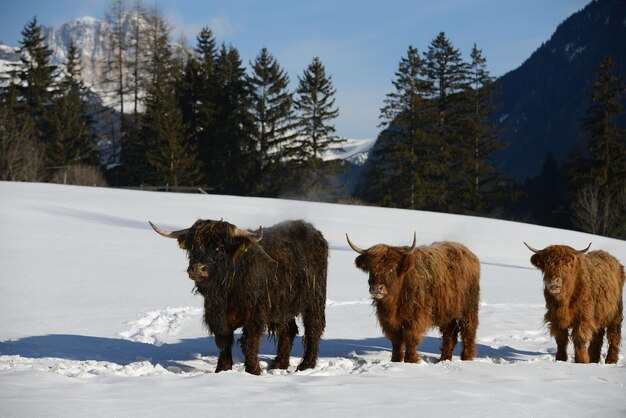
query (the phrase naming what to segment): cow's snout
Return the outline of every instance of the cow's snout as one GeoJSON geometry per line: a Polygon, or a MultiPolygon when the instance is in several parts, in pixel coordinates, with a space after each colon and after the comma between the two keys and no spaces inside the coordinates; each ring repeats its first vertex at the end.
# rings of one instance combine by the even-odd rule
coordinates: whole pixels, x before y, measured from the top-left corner
{"type": "Polygon", "coordinates": [[[187,272],[190,278],[195,281],[201,281],[208,278],[208,269],[206,264],[200,263],[193,263],[188,267],[187,272]]]}
{"type": "Polygon", "coordinates": [[[382,299],[387,294],[387,290],[384,284],[371,284],[370,287],[369,291],[372,297],[376,299],[382,299]]]}
{"type": "Polygon", "coordinates": [[[560,293],[562,284],[562,279],[559,277],[554,277],[546,281],[546,289],[547,291],[554,295],[558,295],[560,293]]]}

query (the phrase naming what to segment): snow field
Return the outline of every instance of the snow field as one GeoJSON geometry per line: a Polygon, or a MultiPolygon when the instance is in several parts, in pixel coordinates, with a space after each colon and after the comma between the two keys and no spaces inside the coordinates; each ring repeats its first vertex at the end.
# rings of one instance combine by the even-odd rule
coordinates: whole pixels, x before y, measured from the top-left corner
{"type": "MultiPolygon", "coordinates": [[[[273,416],[416,416],[526,416],[626,417],[625,358],[622,351],[617,365],[560,363],[553,361],[556,345],[543,324],[544,305],[540,273],[529,264],[530,254],[521,241],[536,247],[557,243],[608,250],[626,265],[626,242],[574,232],[494,220],[421,212],[267,199],[156,193],[37,184],[0,183],[0,388],[0,416],[273,416]],[[302,327],[293,347],[290,370],[265,372],[259,377],[244,373],[240,348],[234,348],[234,370],[215,375],[218,351],[202,324],[202,298],[191,292],[193,284],[186,276],[187,259],[174,243],[155,234],[146,223],[148,219],[165,228],[187,227],[198,218],[224,219],[241,227],[268,226],[288,218],[305,218],[323,232],[331,248],[328,282],[327,321],[317,368],[296,373],[295,369],[300,360],[302,327]],[[458,360],[459,346],[452,361],[437,363],[440,341],[437,331],[432,329],[418,348],[423,361],[418,364],[390,363],[390,342],[383,337],[368,296],[366,275],[354,267],[355,254],[345,242],[345,232],[358,246],[367,247],[379,242],[408,246],[415,230],[420,244],[446,239],[464,242],[481,260],[481,298],[477,358],[470,363],[458,360]]],[[[264,368],[275,354],[274,343],[263,338],[259,355],[264,368]]]]}

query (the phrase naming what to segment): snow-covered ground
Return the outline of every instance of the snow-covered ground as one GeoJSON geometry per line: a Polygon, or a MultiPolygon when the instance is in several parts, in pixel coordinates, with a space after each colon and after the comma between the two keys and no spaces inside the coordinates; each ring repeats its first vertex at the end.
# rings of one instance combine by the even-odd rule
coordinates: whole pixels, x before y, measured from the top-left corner
{"type": "MultiPolygon", "coordinates": [[[[554,361],[555,344],[542,322],[544,309],[540,273],[529,264],[530,253],[521,241],[538,248],[554,243],[608,250],[626,265],[626,242],[574,232],[503,221],[422,212],[254,198],[156,193],[40,184],[0,183],[0,394],[0,417],[166,416],[371,417],[433,416],[438,417],[626,417],[626,364],[623,353],[617,365],[558,363],[554,361]],[[186,277],[186,257],[173,241],[157,236],[148,226],[149,219],[166,228],[187,227],[198,218],[225,219],[242,227],[267,226],[288,218],[305,218],[322,230],[331,247],[328,284],[327,323],[317,369],[295,372],[301,353],[299,336],[289,370],[252,376],[242,371],[242,352],[235,348],[235,370],[215,375],[217,349],[202,325],[202,297],[192,294],[192,282],[186,277]],[[424,359],[420,364],[390,363],[390,344],[382,335],[368,298],[367,277],[353,266],[355,255],[345,242],[345,232],[362,248],[380,242],[408,246],[415,230],[420,244],[446,239],[464,242],[482,261],[480,324],[478,332],[478,357],[473,362],[461,362],[456,349],[454,360],[435,364],[440,341],[436,330],[429,333],[419,349],[424,359]]],[[[274,356],[274,344],[264,340],[261,351],[262,365],[274,356]]]]}

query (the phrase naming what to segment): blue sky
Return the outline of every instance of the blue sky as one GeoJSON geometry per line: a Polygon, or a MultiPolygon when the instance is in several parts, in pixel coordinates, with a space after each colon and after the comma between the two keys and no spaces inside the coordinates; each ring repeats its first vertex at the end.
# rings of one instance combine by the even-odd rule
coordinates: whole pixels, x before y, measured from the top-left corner
{"type": "MultiPolygon", "coordinates": [[[[356,138],[370,138],[378,135],[378,116],[385,95],[391,91],[393,75],[410,44],[424,52],[434,37],[442,30],[466,59],[474,42],[482,50],[492,75],[499,76],[520,66],[541,44],[549,39],[559,23],[588,4],[590,0],[394,0],[381,1],[359,0],[159,0],[159,4],[175,30],[174,39],[183,33],[191,47],[195,45],[195,38],[202,26],[210,26],[219,42],[231,44],[238,49],[247,66],[264,46],[276,57],[280,65],[288,72],[293,87],[314,56],[319,56],[333,80],[340,116],[334,121],[338,135],[356,138]]],[[[56,26],[75,18],[85,16],[104,18],[109,0],[0,0],[0,42],[17,46],[23,26],[35,15],[43,26],[56,26]]],[[[153,0],[144,0],[149,6],[153,0]]]]}

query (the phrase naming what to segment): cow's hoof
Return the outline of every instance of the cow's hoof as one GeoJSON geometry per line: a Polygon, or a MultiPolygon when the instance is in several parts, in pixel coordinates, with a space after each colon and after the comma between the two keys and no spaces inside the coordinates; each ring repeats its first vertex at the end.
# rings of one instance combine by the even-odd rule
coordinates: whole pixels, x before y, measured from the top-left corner
{"type": "Polygon", "coordinates": [[[232,363],[230,364],[219,364],[219,362],[216,368],[215,373],[219,373],[219,372],[232,370],[232,363]]]}
{"type": "Polygon", "coordinates": [[[289,361],[286,361],[274,359],[270,364],[268,368],[269,369],[279,369],[286,370],[289,366],[289,361]]]}
{"type": "Polygon", "coordinates": [[[262,371],[261,367],[257,364],[256,366],[246,366],[245,371],[250,374],[255,375],[260,375],[262,371]]]}
{"type": "Polygon", "coordinates": [[[310,361],[303,361],[298,365],[297,370],[300,371],[301,371],[309,369],[314,368],[316,364],[316,362],[310,361]]]}

